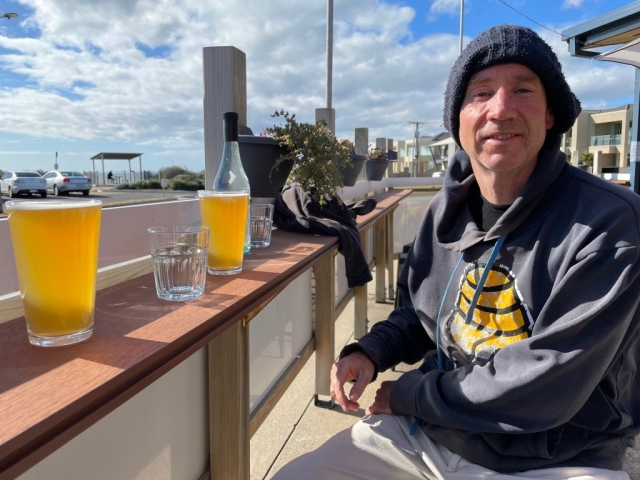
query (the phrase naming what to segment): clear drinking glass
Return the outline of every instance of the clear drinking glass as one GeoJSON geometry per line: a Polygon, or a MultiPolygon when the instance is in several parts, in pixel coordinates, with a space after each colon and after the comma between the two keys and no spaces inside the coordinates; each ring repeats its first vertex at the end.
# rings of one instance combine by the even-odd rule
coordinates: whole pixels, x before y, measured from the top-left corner
{"type": "Polygon", "coordinates": [[[94,319],[96,284],[102,203],[97,200],[70,201],[6,202],[6,206],[16,266],[30,343],[39,346],[59,346],[73,344],[87,339],[92,335],[94,319]]]}
{"type": "Polygon", "coordinates": [[[250,209],[251,241],[251,248],[262,248],[270,246],[272,228],[274,205],[270,204],[251,204],[250,209]]]}
{"type": "Polygon", "coordinates": [[[157,294],[159,298],[172,301],[182,301],[196,298],[203,294],[205,288],[207,251],[209,239],[209,228],[201,226],[188,227],[182,226],[161,226],[148,228],[151,253],[157,294]]]}
{"type": "Polygon", "coordinates": [[[236,274],[242,272],[242,267],[249,201],[249,192],[230,192],[214,190],[199,190],[198,194],[202,224],[209,227],[211,231],[208,252],[207,269],[210,274],[219,275],[236,274]]]}

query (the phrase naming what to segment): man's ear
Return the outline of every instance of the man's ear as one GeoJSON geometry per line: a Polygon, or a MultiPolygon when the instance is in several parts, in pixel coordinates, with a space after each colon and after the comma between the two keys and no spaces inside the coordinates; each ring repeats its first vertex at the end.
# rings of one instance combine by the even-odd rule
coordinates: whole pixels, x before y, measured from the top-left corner
{"type": "Polygon", "coordinates": [[[548,130],[552,128],[555,122],[555,120],[550,110],[548,109],[547,109],[545,121],[546,125],[546,129],[548,130]]]}

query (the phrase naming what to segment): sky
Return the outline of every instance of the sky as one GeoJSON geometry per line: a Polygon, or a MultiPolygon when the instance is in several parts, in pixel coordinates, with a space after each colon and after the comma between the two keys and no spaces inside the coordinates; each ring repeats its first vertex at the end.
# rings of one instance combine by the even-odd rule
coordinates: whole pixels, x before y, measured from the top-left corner
{"type": "MultiPolygon", "coordinates": [[[[92,170],[91,157],[101,152],[143,152],[142,168],[153,171],[176,164],[197,172],[204,169],[203,85],[202,48],[212,46],[235,46],[247,55],[247,125],[256,133],[278,122],[270,115],[280,109],[294,113],[300,121],[314,122],[316,108],[326,107],[326,0],[0,0],[0,13],[15,12],[20,17],[9,20],[0,17],[0,169],[53,169],[57,151],[60,169],[92,170]]],[[[334,0],[332,105],[336,113],[336,136],[353,140],[355,128],[368,127],[370,143],[378,138],[411,139],[415,128],[409,121],[421,122],[420,135],[434,135],[442,131],[443,94],[449,70],[459,53],[461,0],[334,0]]],[[[525,25],[537,31],[553,48],[561,62],[568,81],[585,109],[602,109],[633,103],[634,66],[571,57],[559,32],[631,3],[617,0],[465,0],[463,45],[488,27],[504,23],[525,25]]],[[[118,173],[128,169],[127,161],[109,161],[106,168],[118,173]]]]}

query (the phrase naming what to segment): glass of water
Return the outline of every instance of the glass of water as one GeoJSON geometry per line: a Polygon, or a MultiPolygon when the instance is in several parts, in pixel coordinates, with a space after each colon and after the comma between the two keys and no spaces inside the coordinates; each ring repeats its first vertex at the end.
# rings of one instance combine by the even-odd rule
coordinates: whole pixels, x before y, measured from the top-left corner
{"type": "Polygon", "coordinates": [[[157,294],[159,298],[174,301],[181,301],[194,299],[203,294],[206,280],[207,251],[209,240],[209,228],[202,226],[187,227],[183,226],[161,226],[148,229],[151,253],[157,294]]]}
{"type": "Polygon", "coordinates": [[[270,204],[252,204],[250,206],[251,245],[252,248],[262,248],[270,246],[273,217],[274,205],[270,204]]]}

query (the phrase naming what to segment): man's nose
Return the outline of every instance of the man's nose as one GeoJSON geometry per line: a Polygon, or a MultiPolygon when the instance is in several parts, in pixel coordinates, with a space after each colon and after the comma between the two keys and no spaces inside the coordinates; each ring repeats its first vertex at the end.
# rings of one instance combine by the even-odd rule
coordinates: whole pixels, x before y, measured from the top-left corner
{"type": "Polygon", "coordinates": [[[487,115],[489,119],[499,121],[504,120],[508,120],[514,117],[514,99],[512,94],[507,90],[503,88],[499,88],[489,101],[489,110],[487,115]]]}

